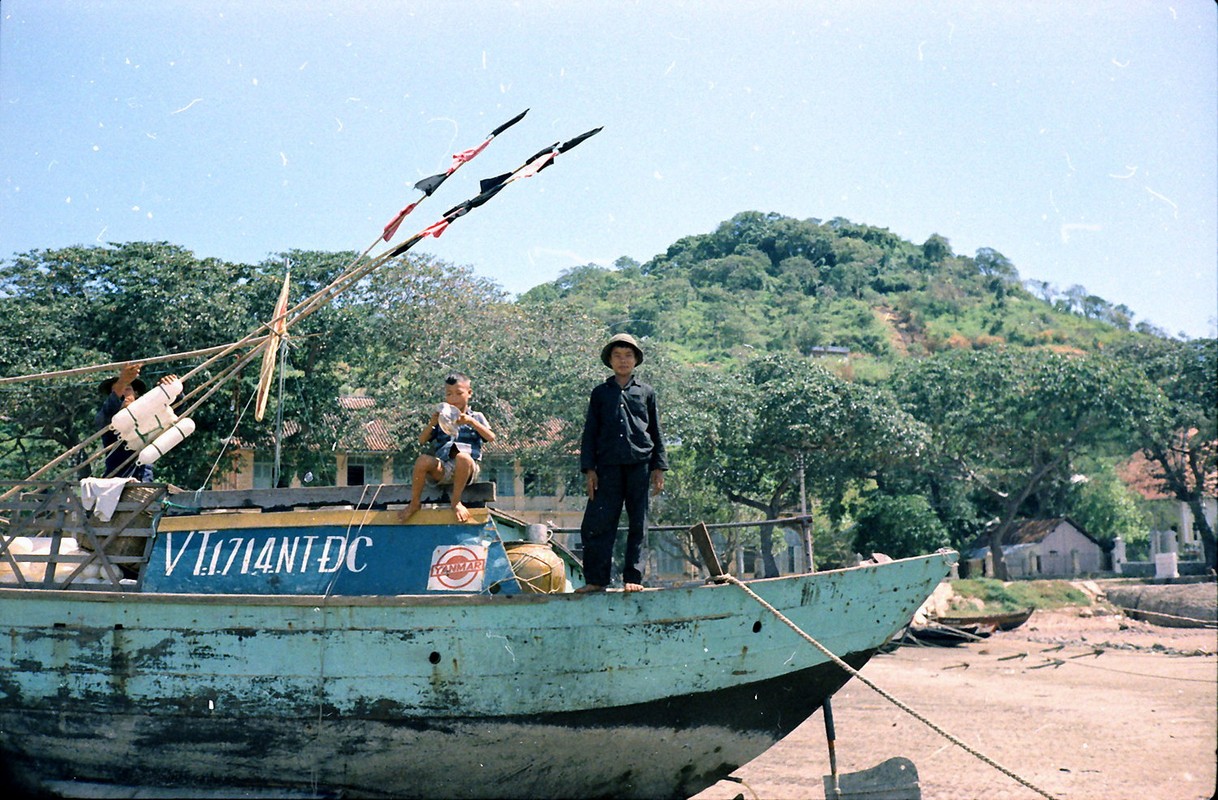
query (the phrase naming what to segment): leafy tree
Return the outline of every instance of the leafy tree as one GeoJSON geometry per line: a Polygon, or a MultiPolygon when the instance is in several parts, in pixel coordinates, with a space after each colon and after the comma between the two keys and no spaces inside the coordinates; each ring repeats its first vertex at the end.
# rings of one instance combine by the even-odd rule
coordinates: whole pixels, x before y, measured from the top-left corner
{"type": "Polygon", "coordinates": [[[1017,284],[1019,280],[1018,272],[1013,263],[1003,255],[992,248],[984,247],[978,250],[974,260],[981,275],[988,277],[997,277],[1004,281],[1017,284]]]}
{"type": "Polygon", "coordinates": [[[1138,505],[1138,496],[1121,481],[1111,463],[1098,462],[1094,467],[1086,470],[1085,474],[1079,474],[1070,482],[1069,506],[1065,513],[1101,542],[1110,543],[1117,537],[1134,546],[1147,539],[1148,517],[1138,505]]]}
{"type": "Polygon", "coordinates": [[[902,495],[894,496],[876,493],[866,498],[856,518],[854,545],[857,552],[864,554],[881,552],[894,558],[902,558],[928,553],[949,545],[949,537],[946,529],[926,499],[920,495],[902,495]]]}
{"type": "MultiPolygon", "coordinates": [[[[677,443],[670,434],[673,425],[668,425],[665,434],[670,440],[668,454],[670,469],[666,476],[664,491],[651,501],[649,517],[657,525],[669,525],[682,526],[679,530],[652,537],[650,545],[695,567],[703,567],[701,553],[685,527],[695,522],[726,523],[739,521],[736,511],[711,484],[703,480],[693,451],[677,443]]],[[[726,528],[716,533],[716,538],[730,551],[743,544],[755,544],[751,528],[726,528]]]]}
{"type": "Polygon", "coordinates": [[[1145,374],[1160,390],[1158,413],[1143,415],[1138,421],[1139,442],[1145,455],[1157,468],[1156,475],[1164,492],[1189,505],[1210,568],[1218,567],[1218,546],[1213,528],[1204,514],[1203,497],[1218,495],[1218,392],[1218,339],[1201,339],[1184,342],[1164,339],[1134,339],[1116,348],[1115,352],[1145,374]]]}
{"type": "MultiPolygon", "coordinates": [[[[349,376],[352,386],[363,387],[377,400],[375,414],[388,424],[406,450],[415,450],[415,437],[436,403],[443,376],[452,371],[466,372],[474,381],[474,405],[486,413],[497,435],[496,448],[510,449],[529,473],[566,483],[579,472],[576,458],[589,391],[605,375],[598,352],[608,334],[606,327],[555,294],[531,293],[516,304],[506,302],[500,287],[470,270],[421,256],[392,263],[371,276],[359,301],[366,306],[366,340],[373,345],[349,376]]],[[[607,271],[589,266],[567,274],[574,280],[598,281],[610,276],[607,271]]]]}
{"type": "Polygon", "coordinates": [[[944,237],[936,233],[931,235],[921,247],[922,254],[927,264],[933,266],[941,263],[947,258],[953,256],[949,241],[944,237]]]}
{"type": "MultiPolygon", "coordinates": [[[[250,268],[213,259],[197,259],[187,250],[165,243],[131,243],[28,252],[6,263],[0,281],[0,367],[6,376],[47,372],[189,351],[233,341],[246,333],[250,315],[243,290],[253,278],[250,268]]],[[[68,381],[16,384],[6,388],[6,409],[2,425],[6,451],[0,455],[9,471],[30,475],[49,460],[94,435],[93,418],[100,401],[98,382],[113,375],[94,374],[68,381]]],[[[214,439],[197,434],[157,465],[158,475],[176,480],[205,474],[215,449],[214,439]]],[[[156,364],[143,371],[142,377],[150,386],[166,373],[184,374],[188,365],[156,364]]],[[[195,415],[200,431],[215,430],[219,417],[213,408],[195,415]]],[[[84,477],[90,470],[83,466],[78,472],[84,477]]]]}
{"type": "MultiPolygon", "coordinates": [[[[376,340],[368,337],[366,304],[361,301],[361,286],[350,287],[291,326],[278,368],[283,374],[282,393],[277,382],[272,384],[272,416],[258,423],[248,409],[258,382],[259,369],[245,369],[234,387],[229,411],[237,418],[233,431],[239,440],[270,451],[279,437],[282,481],[311,472],[327,482],[333,480],[332,446],[359,420],[344,417],[337,412],[337,400],[351,374],[351,364],[374,349],[376,340]],[[281,432],[272,424],[282,418],[292,425],[281,432]]],[[[289,308],[330,285],[354,263],[357,254],[294,250],[269,257],[254,268],[246,293],[252,319],[246,322],[246,333],[269,321],[286,272],[290,272],[289,308]]]]}
{"type": "MultiPolygon", "coordinates": [[[[805,358],[783,354],[762,356],[720,376],[705,375],[702,382],[686,387],[682,394],[688,404],[714,416],[714,425],[705,425],[700,439],[684,439],[684,446],[693,450],[698,468],[730,502],[759,511],[767,520],[798,507],[802,467],[804,487],[820,502],[840,508],[845,494],[853,487],[872,478],[886,465],[914,457],[925,443],[924,432],[881,391],[846,382],[805,358]]],[[[767,577],[779,574],[772,552],[772,528],[761,529],[761,550],[767,577]]]]}
{"type": "MultiPolygon", "coordinates": [[[[137,242],[26,253],[5,266],[0,295],[0,368],[7,376],[59,370],[111,362],[148,359],[221,345],[242,339],[270,321],[287,261],[293,267],[292,303],[328,283],[351,262],[353,254],[327,254],[293,251],[252,266],[199,258],[174,244],[137,242]]],[[[334,405],[338,392],[341,369],[361,347],[363,327],[352,322],[355,312],[344,296],[291,328],[283,400],[286,414],[299,428],[286,452],[304,468],[320,468],[335,438],[334,405]]],[[[43,464],[94,434],[93,417],[100,401],[96,385],[108,375],[93,375],[73,383],[19,384],[8,388],[9,411],[0,423],[8,448],[0,457],[9,473],[31,474],[43,464]]],[[[239,377],[207,398],[192,414],[197,432],[156,465],[157,480],[202,487],[232,438],[262,446],[274,435],[269,420],[257,425],[249,412],[258,374],[257,359],[239,377]]],[[[164,374],[198,372],[186,382],[189,396],[178,404],[179,411],[202,400],[202,388],[231,365],[244,349],[204,367],[204,358],[148,364],[141,375],[150,386],[164,374]]],[[[81,465],[77,472],[82,478],[92,470],[81,465]]]]}
{"type": "Polygon", "coordinates": [[[1047,351],[1001,348],[983,351],[948,351],[909,367],[897,380],[896,392],[911,413],[931,427],[935,448],[934,464],[951,465],[959,478],[967,480],[989,497],[997,522],[990,530],[990,546],[999,579],[1007,578],[1000,542],[1039,487],[1053,475],[1070,467],[1072,457],[1124,431],[1132,431],[1136,420],[1153,408],[1153,392],[1145,380],[1124,365],[1102,356],[1068,356],[1047,351]]]}
{"type": "Polygon", "coordinates": [[[1048,281],[1036,279],[1029,279],[1024,283],[1027,289],[1038,294],[1045,303],[1052,303],[1055,298],[1057,290],[1055,285],[1048,281]]]}
{"type": "MultiPolygon", "coordinates": [[[[504,438],[503,446],[515,448],[528,470],[556,478],[578,475],[578,451],[589,393],[607,374],[598,355],[608,333],[604,327],[589,317],[544,305],[525,307],[507,304],[496,306],[486,320],[485,341],[498,336],[496,347],[483,347],[480,354],[470,359],[478,374],[480,396],[493,403],[504,438]]],[[[657,360],[654,348],[648,347],[648,356],[643,368],[649,368],[657,360]]],[[[583,481],[575,481],[581,492],[583,481]]]]}
{"type": "Polygon", "coordinates": [[[1090,296],[1088,291],[1083,285],[1075,284],[1065,290],[1062,300],[1067,304],[1066,308],[1077,313],[1083,314],[1086,306],[1086,298],[1090,296]]]}

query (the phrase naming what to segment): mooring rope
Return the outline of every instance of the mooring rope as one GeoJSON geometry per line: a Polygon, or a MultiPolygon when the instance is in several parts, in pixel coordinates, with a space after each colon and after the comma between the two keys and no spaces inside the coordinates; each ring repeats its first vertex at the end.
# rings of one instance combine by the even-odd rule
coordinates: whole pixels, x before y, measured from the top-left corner
{"type": "Polygon", "coordinates": [[[962,741],[875,684],[796,625],[772,605],[755,593],[743,582],[733,576],[725,573],[720,578],[737,586],[799,635],[803,639],[814,646],[838,666],[889,701],[965,751],[1033,791],[1049,800],[1058,800],[1054,796],[1033,784],[962,741]]]}
{"type": "Polygon", "coordinates": [[[1218,621],[1212,619],[1175,615],[1164,612],[1140,608],[1131,608],[1117,605],[1113,605],[1120,610],[1128,617],[1130,612],[1137,614],[1196,623],[1201,623],[1193,627],[1211,629],[1218,628],[1218,621]]]}

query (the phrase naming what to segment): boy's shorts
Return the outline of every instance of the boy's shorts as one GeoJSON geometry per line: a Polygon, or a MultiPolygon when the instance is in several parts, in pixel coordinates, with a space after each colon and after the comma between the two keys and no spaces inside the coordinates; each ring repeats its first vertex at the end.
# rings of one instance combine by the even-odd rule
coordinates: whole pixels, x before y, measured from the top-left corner
{"type": "MultiPolygon", "coordinates": [[[[438,485],[452,485],[455,468],[455,460],[449,459],[441,459],[440,463],[442,471],[442,476],[438,482],[438,485]]],[[[476,482],[480,475],[480,463],[474,460],[467,485],[476,482]]]]}

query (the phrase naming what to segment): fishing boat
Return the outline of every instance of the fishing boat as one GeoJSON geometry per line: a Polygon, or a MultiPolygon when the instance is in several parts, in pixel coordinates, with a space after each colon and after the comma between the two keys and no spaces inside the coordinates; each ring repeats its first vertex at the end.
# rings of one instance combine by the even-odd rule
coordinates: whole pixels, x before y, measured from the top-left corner
{"type": "MultiPolygon", "coordinates": [[[[583,579],[578,559],[522,521],[493,509],[493,486],[479,483],[466,492],[472,519],[460,524],[447,506],[427,506],[403,522],[409,486],[300,488],[239,492],[176,492],[164,485],[130,485],[108,524],[84,507],[77,487],[33,484],[1,504],[0,575],[0,756],[14,786],[55,796],[464,797],[689,797],[764,751],[815,712],[850,676],[736,587],[709,583],[631,593],[575,594],[583,579]]],[[[908,621],[957,557],[948,550],[933,555],[749,582],[753,591],[857,670],[908,621]]]]}
{"type": "MultiPolygon", "coordinates": [[[[815,712],[909,620],[958,558],[954,551],[736,584],[718,581],[636,592],[575,593],[584,584],[580,560],[537,527],[496,509],[494,484],[471,484],[461,498],[470,515],[461,522],[441,497],[405,518],[412,488],[400,485],[190,491],[105,478],[75,479],[100,431],[0,493],[0,766],[0,784],[56,797],[677,798],[693,795],[769,748],[815,712]],[[811,648],[778,614],[826,648],[811,648]],[[69,476],[42,477],[61,464],[69,476]]],[[[239,342],[191,354],[210,356],[176,382],[155,388],[115,415],[109,426],[147,464],[195,432],[190,413],[255,359],[262,360],[255,419],[262,420],[277,350],[291,326],[427,236],[435,236],[516,180],[534,175],[600,128],[541,150],[514,171],[480,182],[480,193],[381,256],[359,258],[335,281],[289,308],[287,276],[271,321],[239,342]]],[[[481,146],[455,155],[448,171],[415,184],[427,196],[522,114],[493,131],[481,146]]],[[[387,242],[418,202],[403,208],[376,240],[387,242]]]]}

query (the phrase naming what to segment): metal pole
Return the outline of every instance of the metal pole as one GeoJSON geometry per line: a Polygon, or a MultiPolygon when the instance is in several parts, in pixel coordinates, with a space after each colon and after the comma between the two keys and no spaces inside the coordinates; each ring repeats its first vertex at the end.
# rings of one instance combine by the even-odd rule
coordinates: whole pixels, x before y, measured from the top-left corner
{"type": "Polygon", "coordinates": [[[798,462],[800,485],[800,502],[801,512],[800,527],[803,539],[808,574],[815,571],[812,535],[808,524],[807,511],[807,502],[805,472],[805,454],[801,452],[798,456],[798,462]]]}
{"type": "Polygon", "coordinates": [[[835,730],[830,699],[826,698],[822,706],[822,711],[824,720],[830,765],[831,787],[834,799],[841,797],[841,792],[838,773],[835,746],[835,730]]]}

